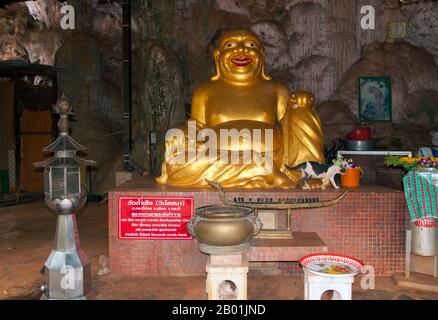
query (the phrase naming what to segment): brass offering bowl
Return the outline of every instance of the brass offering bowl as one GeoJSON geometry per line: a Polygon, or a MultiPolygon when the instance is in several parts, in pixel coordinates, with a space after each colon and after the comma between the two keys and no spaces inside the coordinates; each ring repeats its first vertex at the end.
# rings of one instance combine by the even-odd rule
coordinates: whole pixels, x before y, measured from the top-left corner
{"type": "Polygon", "coordinates": [[[196,238],[199,244],[199,250],[204,253],[215,255],[228,254],[236,254],[249,249],[252,238],[259,233],[262,227],[260,219],[256,216],[252,208],[241,206],[225,206],[216,205],[202,207],[195,209],[195,217],[188,223],[187,228],[190,234],[196,238]]]}

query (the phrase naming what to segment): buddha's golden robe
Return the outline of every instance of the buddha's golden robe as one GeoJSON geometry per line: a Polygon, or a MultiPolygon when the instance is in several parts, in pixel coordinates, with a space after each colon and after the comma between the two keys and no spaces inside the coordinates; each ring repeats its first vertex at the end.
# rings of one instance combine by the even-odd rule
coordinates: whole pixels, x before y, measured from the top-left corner
{"type": "Polygon", "coordinates": [[[215,56],[217,75],[210,81],[200,86],[193,95],[191,117],[182,129],[186,137],[176,136],[166,140],[166,159],[162,165],[162,174],[156,181],[161,184],[190,187],[209,187],[207,180],[214,181],[225,187],[264,188],[293,188],[298,186],[300,173],[288,171],[285,164],[291,167],[307,161],[324,162],[323,143],[320,121],[313,108],[313,98],[310,93],[303,92],[293,95],[283,86],[264,74],[264,51],[255,35],[245,30],[236,30],[225,34],[221,39],[221,47],[215,51],[215,56]],[[228,129],[246,130],[250,133],[248,139],[240,136],[238,142],[221,139],[212,145],[207,137],[204,142],[189,135],[189,129],[197,133],[208,128],[221,137],[221,129],[228,129]],[[218,152],[218,157],[207,161],[202,161],[197,157],[190,157],[189,152],[193,151],[200,155],[208,144],[210,150],[218,152]],[[262,159],[271,157],[273,161],[244,161],[244,151],[251,151],[262,159]],[[228,154],[229,161],[233,152],[238,153],[238,164],[219,160],[219,154],[228,154]],[[252,143],[254,129],[260,129],[262,133],[259,145],[252,143]],[[272,143],[264,139],[264,129],[272,129],[272,143]],[[167,160],[180,156],[185,158],[184,163],[173,163],[167,160]]]}

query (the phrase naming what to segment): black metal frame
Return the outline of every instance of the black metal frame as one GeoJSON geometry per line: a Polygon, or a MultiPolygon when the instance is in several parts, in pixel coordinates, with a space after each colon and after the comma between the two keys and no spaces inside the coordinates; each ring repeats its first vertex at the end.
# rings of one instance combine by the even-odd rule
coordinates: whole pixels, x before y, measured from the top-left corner
{"type": "Polygon", "coordinates": [[[123,142],[123,169],[128,172],[132,171],[131,163],[132,141],[132,124],[131,120],[132,108],[132,46],[131,19],[131,5],[130,0],[122,0],[122,4],[123,20],[122,24],[123,32],[123,51],[122,72],[123,72],[122,85],[123,119],[124,117],[125,123],[123,142]]]}

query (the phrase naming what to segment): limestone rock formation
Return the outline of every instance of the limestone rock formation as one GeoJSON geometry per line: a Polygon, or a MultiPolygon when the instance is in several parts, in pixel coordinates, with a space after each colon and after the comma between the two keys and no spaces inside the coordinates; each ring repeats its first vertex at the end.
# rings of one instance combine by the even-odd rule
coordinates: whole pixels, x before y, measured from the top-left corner
{"type": "Polygon", "coordinates": [[[46,65],[54,65],[55,57],[56,53],[62,44],[62,40],[59,33],[53,30],[45,30],[41,32],[35,31],[26,33],[24,39],[24,48],[26,51],[27,59],[29,63],[36,63],[46,65]]]}
{"type": "Polygon", "coordinates": [[[0,30],[2,30],[0,37],[0,42],[2,45],[0,48],[0,60],[23,60],[32,63],[36,63],[48,65],[53,65],[55,54],[61,45],[62,37],[59,26],[60,10],[60,3],[55,0],[47,0],[30,1],[28,6],[24,3],[19,3],[6,7],[6,9],[0,11],[0,30]]]}
{"type": "Polygon", "coordinates": [[[419,124],[423,125],[427,129],[431,131],[438,130],[438,91],[434,91],[430,90],[420,89],[410,94],[406,101],[407,110],[409,110],[407,113],[407,124],[413,124],[411,125],[419,124]]]}
{"type": "Polygon", "coordinates": [[[416,6],[411,5],[403,8],[404,13],[408,19],[407,41],[417,46],[424,48],[434,55],[438,57],[438,3],[434,2],[417,4],[416,6]]]}
{"type": "Polygon", "coordinates": [[[319,105],[317,108],[318,115],[319,115],[323,126],[324,138],[324,144],[328,146],[335,141],[341,138],[345,138],[345,136],[355,128],[357,122],[357,118],[349,109],[346,105],[341,102],[337,101],[328,101],[319,105]]]}
{"type": "Polygon", "coordinates": [[[382,125],[373,125],[373,132],[378,141],[377,146],[383,148],[413,148],[412,150],[430,143],[430,136],[427,132],[437,127],[436,120],[436,98],[438,94],[438,70],[434,62],[433,56],[425,50],[412,45],[406,42],[395,42],[397,43],[374,44],[356,64],[349,70],[344,78],[340,83],[335,93],[330,99],[339,101],[346,105],[357,118],[358,112],[358,78],[364,76],[392,76],[392,108],[394,127],[382,125]]]}
{"type": "Polygon", "coordinates": [[[152,166],[151,173],[157,175],[160,169],[160,166],[164,159],[164,151],[165,137],[167,130],[178,127],[186,118],[184,102],[184,84],[181,69],[177,58],[174,53],[158,41],[149,41],[139,50],[135,56],[135,67],[134,72],[135,94],[132,117],[133,125],[133,150],[132,159],[138,171],[145,169],[149,169],[148,164],[152,166]],[[155,132],[156,138],[155,144],[157,149],[150,149],[147,143],[147,135],[151,132],[155,132]],[[156,154],[149,154],[150,151],[156,154]]]}
{"type": "Polygon", "coordinates": [[[11,60],[27,60],[27,53],[24,44],[25,30],[29,14],[24,6],[20,5],[12,5],[3,10],[0,10],[0,31],[1,29],[0,40],[1,45],[0,50],[0,61],[11,60]]]}
{"type": "Polygon", "coordinates": [[[413,126],[402,124],[395,124],[391,125],[371,125],[372,129],[373,138],[375,138],[377,143],[376,146],[378,149],[389,150],[406,150],[417,151],[420,147],[431,146],[431,139],[430,132],[424,127],[420,125],[413,125],[413,126]]]}
{"type": "Polygon", "coordinates": [[[114,184],[115,171],[120,170],[116,165],[121,161],[123,120],[120,116],[122,114],[120,98],[120,89],[102,79],[101,74],[101,54],[97,39],[85,33],[78,32],[67,37],[63,45],[58,51],[56,57],[56,68],[61,71],[58,74],[58,89],[60,94],[64,92],[73,108],[75,122],[72,122],[72,136],[80,143],[87,147],[89,158],[97,161],[97,170],[93,170],[94,192],[104,195],[114,184]]]}
{"type": "Polygon", "coordinates": [[[392,44],[388,43],[383,44],[379,44],[372,50],[368,52],[349,70],[344,78],[340,83],[332,99],[340,101],[349,107],[353,114],[358,115],[358,78],[364,76],[391,76],[392,80],[393,122],[399,124],[409,121],[409,114],[416,111],[417,106],[407,104],[410,95],[419,90],[423,90],[438,91],[438,70],[430,53],[423,49],[414,46],[405,42],[397,42],[392,44]]]}

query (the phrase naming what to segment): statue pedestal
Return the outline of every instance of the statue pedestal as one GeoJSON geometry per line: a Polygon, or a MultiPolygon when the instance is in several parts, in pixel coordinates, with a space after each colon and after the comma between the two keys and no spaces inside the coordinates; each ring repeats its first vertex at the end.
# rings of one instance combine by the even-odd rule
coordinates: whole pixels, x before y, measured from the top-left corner
{"type": "Polygon", "coordinates": [[[210,256],[206,268],[207,275],[206,284],[206,290],[209,300],[247,300],[247,274],[249,269],[248,258],[244,252],[243,254],[218,256],[210,256]]]}
{"type": "MultiPolygon", "coordinates": [[[[247,254],[249,262],[278,262],[281,273],[300,274],[301,270],[297,262],[303,255],[324,252],[336,252],[356,257],[368,265],[373,266],[376,274],[388,276],[395,272],[404,272],[407,207],[403,192],[376,186],[362,185],[349,193],[338,205],[323,208],[291,211],[293,239],[253,239],[252,245],[247,254]]],[[[141,276],[155,277],[160,276],[205,276],[205,268],[209,256],[199,252],[196,240],[154,240],[120,239],[119,234],[120,225],[119,214],[119,198],[128,196],[133,197],[193,197],[193,210],[200,206],[221,204],[218,191],[211,189],[178,188],[157,185],[152,179],[138,178],[121,185],[109,193],[109,256],[112,275],[141,276]]],[[[322,201],[332,199],[341,194],[344,190],[327,189],[326,191],[317,190],[237,189],[226,189],[228,199],[240,198],[255,201],[259,198],[276,200],[283,198],[317,198],[322,201]]],[[[279,215],[278,223],[282,228],[285,224],[285,215],[279,215]]]]}

